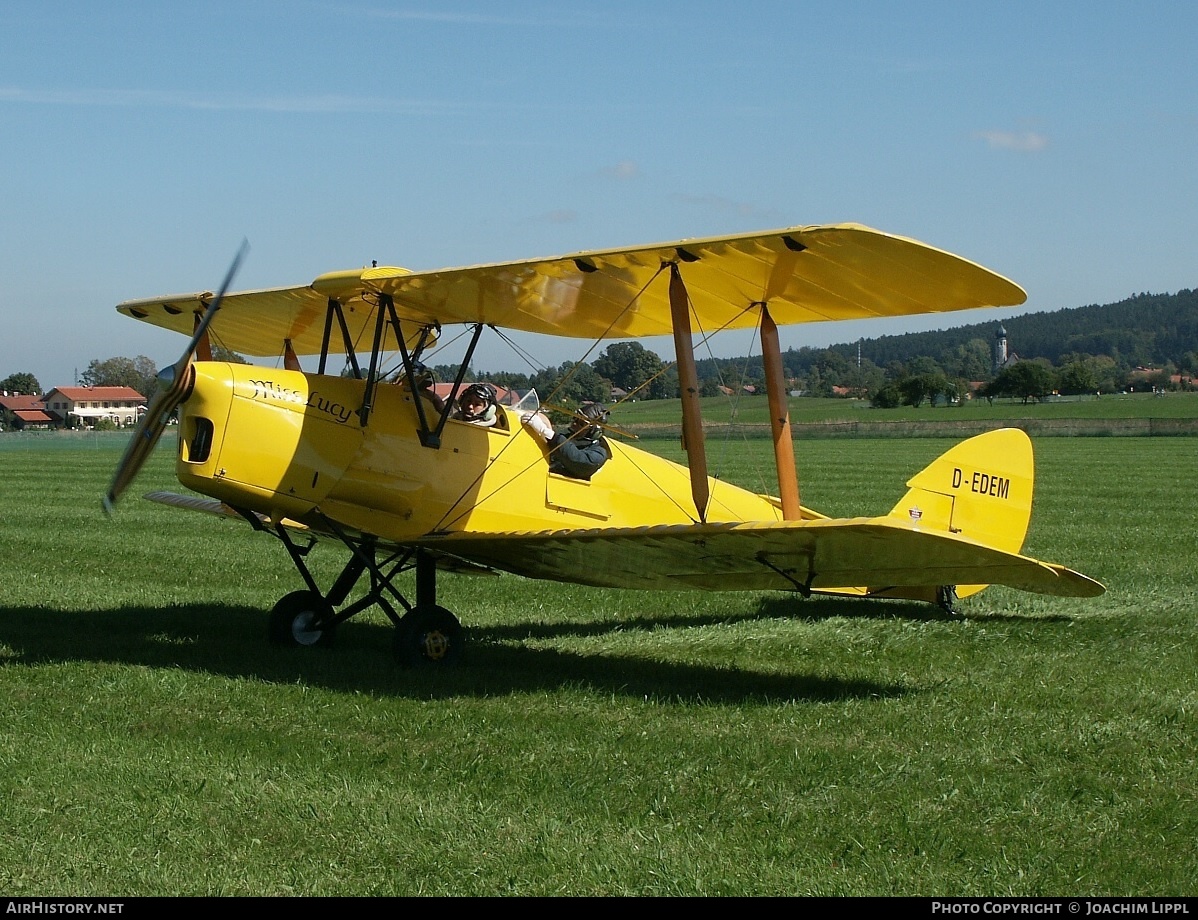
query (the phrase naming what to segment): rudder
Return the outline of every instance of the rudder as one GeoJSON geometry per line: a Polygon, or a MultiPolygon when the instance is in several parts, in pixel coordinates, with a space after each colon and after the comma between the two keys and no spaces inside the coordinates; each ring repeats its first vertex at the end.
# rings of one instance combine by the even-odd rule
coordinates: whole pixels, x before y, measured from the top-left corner
{"type": "MultiPolygon", "coordinates": [[[[947,531],[1010,553],[1020,553],[1030,521],[1034,483],[1034,459],[1031,441],[1025,432],[1015,427],[992,431],[967,439],[944,453],[907,482],[908,491],[888,516],[901,519],[921,529],[947,531]]],[[[958,595],[964,597],[981,590],[982,584],[957,587],[958,595]]]]}

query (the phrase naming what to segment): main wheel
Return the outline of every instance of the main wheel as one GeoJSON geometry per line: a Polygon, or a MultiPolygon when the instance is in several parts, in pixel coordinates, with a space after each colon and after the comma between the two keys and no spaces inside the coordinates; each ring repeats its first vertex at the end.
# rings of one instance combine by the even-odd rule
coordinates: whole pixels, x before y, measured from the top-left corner
{"type": "Polygon", "coordinates": [[[309,591],[297,591],[283,597],[272,610],[269,617],[268,638],[273,645],[284,647],[306,647],[331,645],[335,632],[335,624],[317,628],[315,624],[329,619],[333,613],[333,607],[319,595],[309,591]]]}
{"type": "Polygon", "coordinates": [[[442,606],[416,607],[404,615],[397,628],[394,640],[395,657],[400,665],[406,667],[425,665],[450,666],[460,661],[464,640],[464,630],[455,616],[442,606]]]}

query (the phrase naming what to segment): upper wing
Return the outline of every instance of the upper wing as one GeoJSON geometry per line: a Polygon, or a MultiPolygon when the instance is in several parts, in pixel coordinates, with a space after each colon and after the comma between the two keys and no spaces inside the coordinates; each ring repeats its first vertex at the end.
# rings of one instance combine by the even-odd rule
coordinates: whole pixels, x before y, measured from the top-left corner
{"type": "MultiPolygon", "coordinates": [[[[851,223],[698,239],[619,249],[587,251],[555,257],[421,272],[383,266],[321,275],[311,285],[228,294],[211,328],[214,337],[232,350],[249,355],[277,355],[286,337],[297,354],[319,354],[329,298],[340,301],[352,339],[368,342],[379,293],[391,295],[401,318],[424,322],[480,322],[516,330],[593,339],[662,335],[671,333],[667,264],[678,263],[690,297],[697,332],[755,326],[760,319],[753,307],[766,302],[777,324],[909,315],[1024,303],[1026,293],[1012,282],[972,262],[925,244],[851,223]]],[[[195,314],[212,295],[203,293],[127,301],[118,306],[119,312],[191,335],[195,314]]]]}
{"type": "Polygon", "coordinates": [[[1001,584],[1027,591],[1051,595],[1087,597],[1103,594],[1103,585],[1065,567],[994,549],[950,533],[921,531],[889,518],[859,518],[843,520],[659,526],[638,528],[501,534],[456,533],[421,542],[428,548],[526,576],[607,587],[671,590],[682,588],[710,590],[812,590],[856,588],[863,593],[885,593],[886,589],[924,586],[1001,584]]]}

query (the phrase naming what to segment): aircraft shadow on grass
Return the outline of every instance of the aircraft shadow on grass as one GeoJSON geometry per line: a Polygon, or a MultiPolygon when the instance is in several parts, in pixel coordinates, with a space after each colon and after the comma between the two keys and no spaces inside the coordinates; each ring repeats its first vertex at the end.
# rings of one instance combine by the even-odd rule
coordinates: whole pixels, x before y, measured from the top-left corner
{"type": "MultiPolygon", "coordinates": [[[[890,698],[918,691],[914,688],[880,681],[822,676],[811,673],[772,673],[735,667],[667,662],[651,657],[651,649],[632,655],[602,651],[587,653],[531,647],[521,641],[597,636],[633,630],[684,629],[719,623],[775,618],[769,612],[738,617],[659,618],[645,617],[600,623],[526,624],[480,627],[471,631],[472,647],[463,667],[399,669],[390,653],[391,627],[362,621],[344,625],[333,648],[273,648],[266,643],[262,611],[239,606],[190,604],[163,608],[129,607],[93,612],[14,607],[0,608],[0,663],[106,662],[155,668],[177,668],[291,684],[298,682],[334,690],[427,698],[443,698],[583,686],[626,697],[735,702],[749,700],[826,702],[857,698],[890,698]]],[[[854,605],[829,601],[830,609],[854,605]]]]}
{"type": "Polygon", "coordinates": [[[761,599],[757,616],[764,618],[783,618],[808,622],[816,622],[836,617],[866,620],[904,620],[922,622],[984,620],[988,622],[1072,622],[1074,618],[1067,615],[1039,615],[1032,617],[1019,613],[1002,613],[988,612],[981,616],[971,614],[968,608],[951,611],[921,603],[894,601],[882,604],[869,604],[850,599],[814,598],[799,602],[793,597],[772,596],[761,599]]]}

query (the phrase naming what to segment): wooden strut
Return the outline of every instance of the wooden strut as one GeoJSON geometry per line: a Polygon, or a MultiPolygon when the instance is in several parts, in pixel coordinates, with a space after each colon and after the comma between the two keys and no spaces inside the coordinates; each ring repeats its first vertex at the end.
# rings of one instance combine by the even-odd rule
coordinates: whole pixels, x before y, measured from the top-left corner
{"type": "Polygon", "coordinates": [[[700,521],[705,523],[710,494],[701,414],[700,393],[693,348],[688,295],[677,264],[671,262],[669,293],[682,408],[683,445],[687,455],[693,501],[700,521]]]}
{"type": "Polygon", "coordinates": [[[284,338],[284,365],[285,369],[293,371],[302,371],[302,366],[294,349],[291,338],[284,338]]]}
{"type": "MultiPolygon", "coordinates": [[[[206,327],[195,342],[195,358],[200,361],[212,361],[212,352],[209,336],[206,327]]],[[[197,313],[194,318],[193,332],[199,332],[201,327],[203,314],[197,313]]]]}
{"type": "Polygon", "coordinates": [[[769,313],[767,304],[761,303],[761,336],[764,370],[775,458],[783,519],[789,521],[801,519],[800,496],[789,414],[785,376],[780,353],[780,345],[777,327],[769,313]]]}

